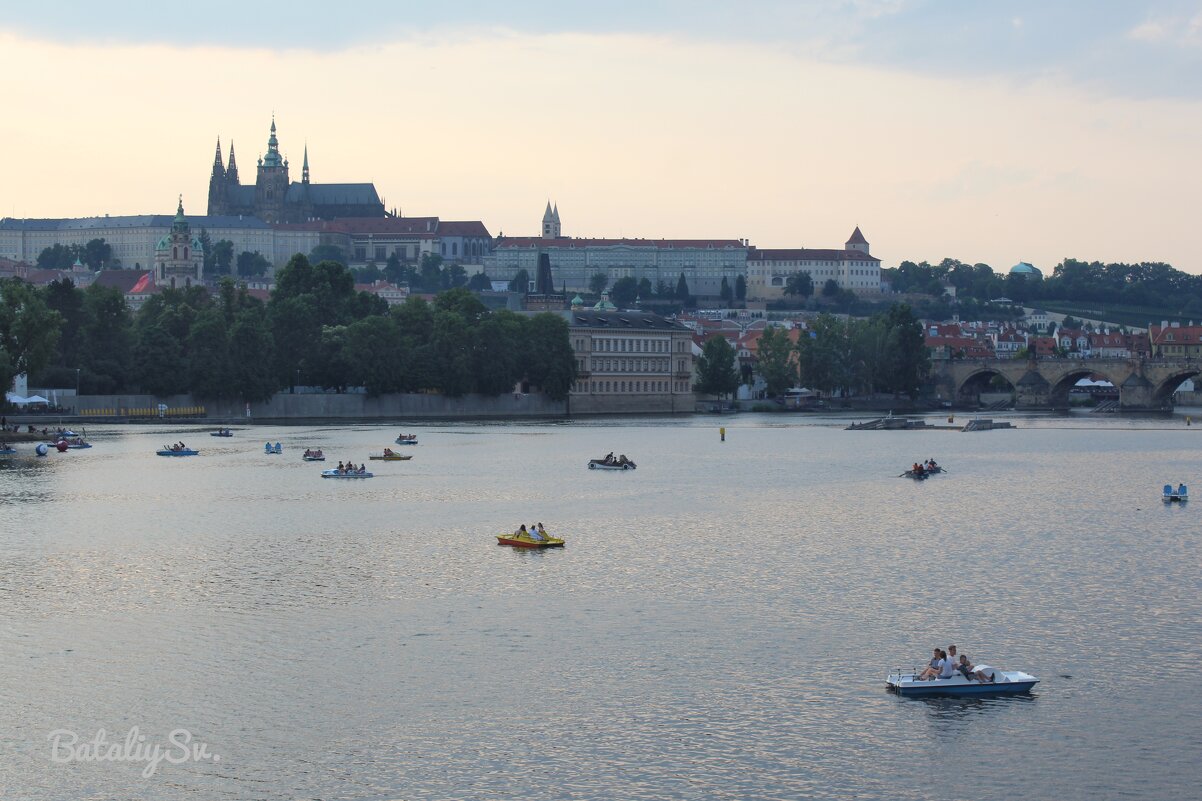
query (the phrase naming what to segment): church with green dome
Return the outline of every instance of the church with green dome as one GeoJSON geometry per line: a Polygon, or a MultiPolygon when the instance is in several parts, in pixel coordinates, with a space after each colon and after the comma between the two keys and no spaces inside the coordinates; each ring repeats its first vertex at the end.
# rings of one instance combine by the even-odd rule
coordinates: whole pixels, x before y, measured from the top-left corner
{"type": "Polygon", "coordinates": [[[190,226],[184,214],[181,195],[175,216],[169,233],[161,238],[156,245],[154,257],[154,283],[162,287],[181,288],[203,284],[204,252],[201,240],[192,234],[190,226]]]}

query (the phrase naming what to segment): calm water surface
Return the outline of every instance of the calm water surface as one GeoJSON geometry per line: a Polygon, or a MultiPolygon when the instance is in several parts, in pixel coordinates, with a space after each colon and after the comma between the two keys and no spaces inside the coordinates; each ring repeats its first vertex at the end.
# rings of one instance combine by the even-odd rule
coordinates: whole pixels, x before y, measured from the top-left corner
{"type": "Polygon", "coordinates": [[[178,427],[88,427],[95,448],[36,460],[28,451],[0,465],[0,799],[843,799],[1199,798],[1202,751],[1200,552],[1201,527],[1193,506],[1161,505],[1160,485],[1184,480],[1202,491],[1202,431],[1173,419],[1017,418],[1020,430],[984,433],[842,431],[838,419],[746,416],[535,425],[425,425],[411,462],[376,464],[370,481],[324,481],[299,457],[307,445],[355,462],[391,443],[399,427],[242,428],[229,440],[178,427]],[[954,642],[975,661],[1032,672],[1043,679],[1031,696],[996,700],[902,700],[882,689],[888,666],[922,664],[933,647],[954,642]],[[184,727],[221,759],[164,765],[143,779],[143,763],[51,761],[50,731],[63,728],[90,740],[101,727],[118,743],[134,725],[153,743],[184,727]],[[569,542],[563,551],[527,553],[496,546],[495,533],[540,520],[569,542]],[[894,478],[907,464],[934,455],[951,473],[920,483],[894,478]],[[636,473],[589,472],[584,463],[611,450],[637,460],[636,473]],[[155,447],[180,438],[203,453],[187,460],[158,458],[155,447]],[[262,454],[267,439],[284,443],[283,456],[262,454]]]}

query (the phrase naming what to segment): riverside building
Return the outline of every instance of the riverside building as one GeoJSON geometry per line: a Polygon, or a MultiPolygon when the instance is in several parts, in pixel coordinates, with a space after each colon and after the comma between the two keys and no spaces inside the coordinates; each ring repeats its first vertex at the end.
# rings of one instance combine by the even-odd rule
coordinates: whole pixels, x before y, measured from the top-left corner
{"type": "Polygon", "coordinates": [[[843,249],[761,249],[752,247],[748,251],[746,266],[747,295],[749,300],[775,300],[783,297],[788,276],[795,273],[808,273],[812,279],[815,293],[819,293],[827,280],[835,280],[840,289],[848,289],[860,292],[879,292],[881,285],[880,260],[870,255],[870,245],[857,225],[843,249]]]}
{"type": "Polygon", "coordinates": [[[651,313],[605,310],[603,301],[593,308],[584,307],[578,295],[573,301],[571,311],[560,312],[568,322],[570,339],[576,359],[577,378],[570,392],[569,408],[572,413],[659,413],[690,412],[694,411],[692,332],[682,324],[651,313]]]}

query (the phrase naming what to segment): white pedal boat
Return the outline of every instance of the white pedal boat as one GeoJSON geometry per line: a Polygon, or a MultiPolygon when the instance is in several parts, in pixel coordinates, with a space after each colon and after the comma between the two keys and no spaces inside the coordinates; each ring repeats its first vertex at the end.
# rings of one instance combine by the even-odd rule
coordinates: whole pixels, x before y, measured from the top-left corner
{"type": "Polygon", "coordinates": [[[636,469],[636,465],[633,461],[628,461],[624,463],[607,463],[602,459],[594,459],[589,461],[588,465],[588,469],[593,470],[631,470],[636,469]]]}
{"type": "Polygon", "coordinates": [[[323,479],[363,479],[375,477],[372,472],[352,472],[348,473],[339,471],[335,469],[322,471],[321,475],[323,479]]]}
{"type": "Polygon", "coordinates": [[[889,673],[886,682],[887,689],[903,696],[969,696],[1015,694],[1029,692],[1040,679],[1034,676],[1021,671],[1003,671],[981,666],[993,672],[994,681],[981,681],[974,679],[967,679],[958,672],[950,678],[940,678],[928,680],[917,680],[914,671],[904,672],[899,668],[889,673]]]}

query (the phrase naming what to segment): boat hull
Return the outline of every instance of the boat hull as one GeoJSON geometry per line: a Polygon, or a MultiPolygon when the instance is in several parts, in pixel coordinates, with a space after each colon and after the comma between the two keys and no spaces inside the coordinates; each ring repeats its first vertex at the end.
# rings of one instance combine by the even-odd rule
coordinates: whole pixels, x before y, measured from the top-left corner
{"type": "Polygon", "coordinates": [[[303,459],[304,461],[309,462],[326,461],[324,456],[313,457],[315,456],[304,456],[303,459]]]}
{"type": "Polygon", "coordinates": [[[1162,500],[1166,503],[1181,503],[1188,502],[1188,495],[1183,496],[1174,494],[1172,495],[1164,495],[1162,500]]]}
{"type": "Polygon", "coordinates": [[[619,471],[626,470],[632,470],[636,469],[635,463],[628,463],[623,465],[607,464],[602,461],[595,460],[591,460],[588,465],[588,469],[593,470],[615,470],[619,471]]]}
{"type": "Polygon", "coordinates": [[[904,697],[963,697],[1012,695],[1030,692],[1039,679],[1034,676],[1018,671],[996,671],[997,680],[993,682],[983,682],[975,680],[969,680],[958,674],[952,678],[921,681],[914,679],[914,674],[903,674],[893,673],[888,676],[886,683],[887,689],[904,697]]]}
{"type": "Polygon", "coordinates": [[[564,542],[562,539],[552,538],[542,541],[536,541],[528,538],[520,537],[513,535],[497,535],[498,544],[512,547],[534,549],[553,548],[564,547],[564,542]]]}
{"type": "Polygon", "coordinates": [[[365,473],[355,473],[351,474],[345,473],[340,473],[336,470],[322,471],[322,479],[364,479],[374,477],[374,474],[369,472],[365,473]]]}
{"type": "Polygon", "coordinates": [[[413,458],[411,455],[393,455],[389,456],[371,455],[368,460],[385,461],[402,461],[409,460],[413,458]]]}
{"type": "Polygon", "coordinates": [[[414,446],[419,443],[415,440],[399,440],[399,439],[395,441],[395,444],[400,445],[410,445],[414,446]]]}
{"type": "Polygon", "coordinates": [[[156,455],[163,456],[173,457],[192,456],[199,455],[199,451],[188,449],[179,451],[162,450],[156,451],[156,455]]]}
{"type": "Polygon", "coordinates": [[[228,438],[234,435],[231,433],[226,433],[210,432],[210,437],[223,437],[228,438]]]}

